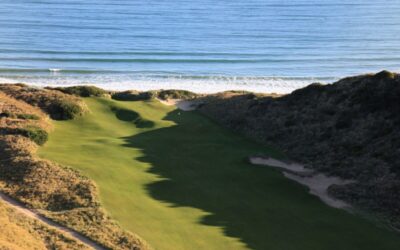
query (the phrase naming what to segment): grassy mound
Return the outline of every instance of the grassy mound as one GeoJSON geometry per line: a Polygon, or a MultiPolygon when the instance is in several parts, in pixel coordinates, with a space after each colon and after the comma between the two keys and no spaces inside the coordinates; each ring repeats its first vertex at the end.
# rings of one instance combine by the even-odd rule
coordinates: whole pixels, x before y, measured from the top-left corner
{"type": "MultiPolygon", "coordinates": [[[[226,131],[208,119],[195,112],[183,112],[155,101],[122,102],[103,98],[87,98],[86,102],[91,112],[80,119],[54,122],[54,129],[48,142],[39,152],[39,156],[76,168],[95,181],[98,188],[102,205],[125,229],[136,232],[157,249],[268,249],[272,250],[291,249],[394,249],[400,248],[400,239],[396,234],[346,212],[328,207],[315,197],[308,194],[305,188],[284,178],[280,172],[269,168],[252,166],[246,160],[249,155],[264,153],[279,157],[274,151],[226,131]],[[153,126],[142,127],[135,123],[136,119],[151,121],[153,126]],[[118,116],[115,110],[124,110],[118,116]]],[[[87,215],[88,220],[76,221],[72,215],[65,221],[85,227],[92,215],[87,215]]],[[[76,215],[82,210],[74,209],[70,213],[76,215]]]]}
{"type": "Polygon", "coordinates": [[[47,141],[48,137],[48,131],[50,127],[47,116],[37,108],[31,106],[21,101],[16,100],[0,92],[0,99],[2,102],[0,108],[0,134],[8,134],[21,135],[28,138],[34,142],[39,145],[43,145],[47,141]]]}
{"type": "Polygon", "coordinates": [[[31,140],[18,136],[8,135],[0,138],[0,154],[5,158],[0,164],[0,179],[2,183],[2,189],[13,197],[18,196],[18,199],[32,207],[54,211],[66,210],[75,208],[96,206],[95,198],[95,188],[90,181],[78,175],[77,172],[47,161],[38,159],[33,156],[37,147],[31,140]],[[51,178],[45,177],[47,173],[51,173],[51,178]]]}
{"type": "Polygon", "coordinates": [[[40,108],[50,115],[52,119],[60,120],[64,120],[73,119],[83,114],[87,111],[87,107],[84,104],[79,98],[69,95],[59,92],[61,91],[53,90],[32,88],[25,85],[17,84],[0,84],[0,91],[16,99],[21,100],[29,104],[40,108]]]}
{"type": "Polygon", "coordinates": [[[108,92],[102,89],[95,86],[89,86],[85,85],[87,86],[80,86],[62,87],[58,87],[54,88],[48,87],[45,89],[56,90],[63,92],[63,93],[82,97],[97,97],[104,96],[108,94],[108,92]]]}
{"type": "Polygon", "coordinates": [[[134,101],[145,100],[149,100],[156,97],[157,96],[155,92],[150,91],[146,92],[142,92],[131,90],[128,91],[116,92],[112,94],[112,98],[116,100],[125,101],[134,101]]]}

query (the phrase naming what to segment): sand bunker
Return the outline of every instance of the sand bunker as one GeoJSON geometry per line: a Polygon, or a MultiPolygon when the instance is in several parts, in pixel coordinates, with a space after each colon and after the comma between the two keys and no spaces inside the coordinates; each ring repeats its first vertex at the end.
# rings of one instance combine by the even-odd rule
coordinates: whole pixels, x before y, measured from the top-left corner
{"type": "Polygon", "coordinates": [[[289,172],[293,172],[298,175],[304,176],[308,176],[313,174],[314,172],[313,170],[307,169],[302,165],[297,163],[281,161],[273,158],[267,157],[260,157],[254,156],[256,157],[250,157],[249,161],[253,164],[258,165],[264,165],[276,168],[289,172]]]}
{"type": "Polygon", "coordinates": [[[250,157],[249,159],[252,164],[258,165],[262,165],[276,168],[280,169],[284,172],[284,176],[301,184],[309,188],[309,193],[318,197],[326,204],[332,207],[345,209],[346,208],[350,208],[351,206],[343,201],[334,198],[330,196],[327,191],[329,187],[334,184],[337,185],[343,185],[348,184],[354,182],[350,180],[344,180],[340,178],[336,177],[329,177],[324,174],[320,173],[315,173],[315,171],[305,168],[303,165],[295,163],[282,161],[268,157],[254,156],[256,157],[250,157]]]}
{"type": "Polygon", "coordinates": [[[166,100],[158,99],[159,101],[165,105],[171,106],[175,106],[180,109],[184,111],[192,111],[196,109],[199,104],[195,101],[186,100],[176,99],[170,99],[166,100]]]}

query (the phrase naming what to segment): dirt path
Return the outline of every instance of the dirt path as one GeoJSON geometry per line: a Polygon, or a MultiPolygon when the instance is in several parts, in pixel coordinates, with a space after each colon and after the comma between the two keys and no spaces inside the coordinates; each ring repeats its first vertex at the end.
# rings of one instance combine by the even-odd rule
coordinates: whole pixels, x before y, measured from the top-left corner
{"type": "Polygon", "coordinates": [[[309,188],[309,193],[318,197],[326,204],[332,207],[346,209],[351,207],[350,205],[341,200],[336,199],[332,197],[328,194],[328,187],[334,184],[337,185],[343,185],[353,182],[350,180],[344,180],[337,177],[327,176],[321,173],[317,173],[310,169],[305,168],[303,165],[295,163],[282,161],[268,157],[255,156],[249,158],[250,162],[255,165],[260,165],[272,167],[282,170],[285,177],[292,180],[297,182],[309,188]]]}
{"type": "Polygon", "coordinates": [[[66,235],[87,246],[92,249],[99,250],[106,250],[106,249],[88,238],[82,235],[75,231],[63,226],[48,219],[42,216],[33,210],[26,208],[20,203],[1,192],[0,193],[0,200],[12,207],[23,214],[31,218],[36,219],[40,221],[48,226],[53,229],[60,231],[66,235]]]}

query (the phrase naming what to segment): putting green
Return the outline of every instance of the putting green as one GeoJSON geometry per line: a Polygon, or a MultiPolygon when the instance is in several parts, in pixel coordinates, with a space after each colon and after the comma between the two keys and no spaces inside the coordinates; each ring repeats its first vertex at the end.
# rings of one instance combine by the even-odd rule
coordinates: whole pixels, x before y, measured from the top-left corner
{"type": "Polygon", "coordinates": [[[86,98],[86,102],[92,112],[76,120],[54,122],[55,128],[48,143],[38,151],[41,156],[78,169],[85,175],[93,179],[99,188],[101,201],[107,212],[125,228],[140,235],[156,249],[258,249],[281,250],[376,249],[400,249],[400,236],[341,210],[328,207],[307,192],[306,188],[286,179],[277,171],[264,167],[253,166],[246,162],[246,156],[260,152],[274,154],[274,152],[223,129],[208,119],[195,112],[182,112],[154,101],[121,102],[102,98],[86,98]]]}

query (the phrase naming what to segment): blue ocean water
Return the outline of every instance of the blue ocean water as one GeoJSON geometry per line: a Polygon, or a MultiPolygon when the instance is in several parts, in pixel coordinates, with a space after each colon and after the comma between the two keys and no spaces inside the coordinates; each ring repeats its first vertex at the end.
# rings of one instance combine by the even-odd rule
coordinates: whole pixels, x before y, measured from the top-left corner
{"type": "Polygon", "coordinates": [[[0,0],[0,82],[23,82],[39,85],[67,85],[92,83],[110,89],[143,89],[180,88],[203,92],[211,92],[229,89],[243,89],[265,92],[287,92],[315,81],[330,82],[343,76],[387,69],[396,71],[400,70],[400,1],[392,0],[249,0],[245,1],[227,0],[139,0],[0,0]]]}

